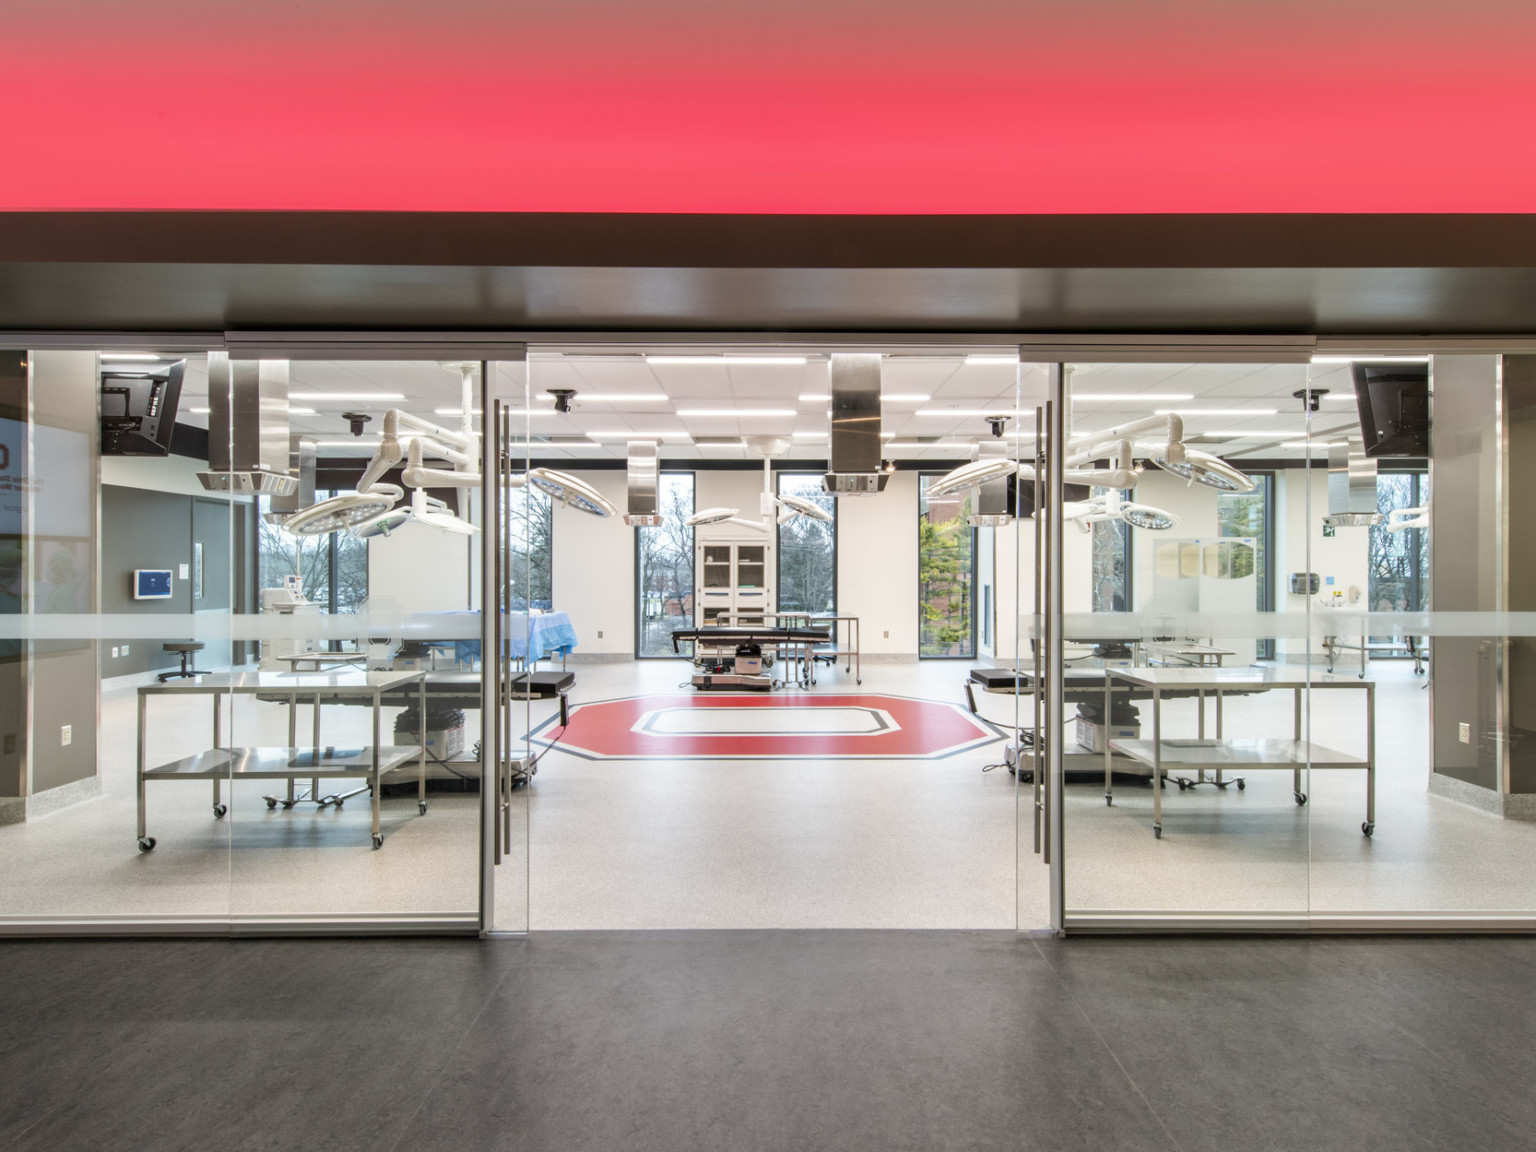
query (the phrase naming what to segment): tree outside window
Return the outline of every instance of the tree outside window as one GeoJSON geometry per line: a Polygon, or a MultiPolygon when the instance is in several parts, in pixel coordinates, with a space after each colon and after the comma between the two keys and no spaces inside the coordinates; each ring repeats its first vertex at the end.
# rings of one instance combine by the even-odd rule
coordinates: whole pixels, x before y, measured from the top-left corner
{"type": "Polygon", "coordinates": [[[694,511],[694,477],[692,473],[661,473],[657,503],[664,520],[661,526],[636,529],[638,610],[640,622],[637,657],[673,657],[672,630],[694,626],[694,532],[684,522],[694,511]]]}
{"type": "Polygon", "coordinates": [[[825,492],[821,473],[778,473],[777,478],[778,494],[807,500],[831,514],[832,521],[823,521],[800,515],[778,527],[778,611],[828,615],[836,614],[836,531],[837,499],[825,492]]]}
{"type": "Polygon", "coordinates": [[[931,476],[920,476],[919,525],[919,657],[973,657],[975,653],[974,590],[975,531],[970,527],[971,491],[930,500],[927,491],[931,476]]]}

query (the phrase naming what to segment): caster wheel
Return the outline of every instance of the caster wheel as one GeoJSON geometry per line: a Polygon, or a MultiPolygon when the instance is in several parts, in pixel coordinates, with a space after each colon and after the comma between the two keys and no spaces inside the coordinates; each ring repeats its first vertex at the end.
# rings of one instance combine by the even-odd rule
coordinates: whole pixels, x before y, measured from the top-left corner
{"type": "Polygon", "coordinates": [[[374,849],[377,849],[381,847],[383,842],[383,838],[381,834],[374,833],[372,837],[372,844],[374,849]]]}
{"type": "Polygon", "coordinates": [[[1367,837],[1372,837],[1374,830],[1374,824],[1370,822],[1365,822],[1361,825],[1363,834],[1367,837]]]}
{"type": "Polygon", "coordinates": [[[1245,790],[1245,781],[1241,780],[1236,781],[1236,786],[1239,791],[1245,790]]]}
{"type": "Polygon", "coordinates": [[[221,818],[227,814],[227,806],[221,803],[213,806],[213,812],[216,818],[221,818]]]}
{"type": "Polygon", "coordinates": [[[1187,790],[1188,786],[1186,782],[1182,780],[1178,780],[1177,783],[1179,792],[1183,792],[1187,790]]]}
{"type": "Polygon", "coordinates": [[[157,843],[155,837],[145,836],[139,838],[137,842],[138,846],[141,851],[146,852],[153,850],[157,843]]]}
{"type": "Polygon", "coordinates": [[[334,807],[339,811],[342,807],[344,802],[339,799],[334,802],[334,807]]]}
{"type": "Polygon", "coordinates": [[[1154,826],[1154,837],[1158,839],[1162,839],[1162,830],[1161,826],[1154,826]]]}
{"type": "Polygon", "coordinates": [[[1105,800],[1107,806],[1112,806],[1113,799],[1111,795],[1106,795],[1105,800]]]}
{"type": "Polygon", "coordinates": [[[419,814],[424,815],[428,812],[428,804],[424,801],[418,801],[418,808],[419,814]]]}
{"type": "Polygon", "coordinates": [[[276,800],[268,799],[266,801],[266,805],[269,810],[272,810],[276,808],[278,802],[276,800]]]}
{"type": "Polygon", "coordinates": [[[1295,796],[1295,801],[1298,806],[1304,806],[1307,801],[1307,795],[1298,792],[1295,796]]]}

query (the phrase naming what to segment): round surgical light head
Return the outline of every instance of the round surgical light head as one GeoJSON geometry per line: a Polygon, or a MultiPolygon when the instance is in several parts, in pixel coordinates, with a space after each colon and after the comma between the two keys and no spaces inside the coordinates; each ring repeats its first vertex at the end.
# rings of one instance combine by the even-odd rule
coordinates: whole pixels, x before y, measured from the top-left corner
{"type": "Polygon", "coordinates": [[[292,514],[282,524],[283,530],[299,536],[317,536],[344,530],[389,510],[396,502],[396,496],[383,494],[362,494],[354,492],[333,497],[292,514]]]}
{"type": "Polygon", "coordinates": [[[724,522],[737,516],[740,510],[736,508],[718,507],[713,507],[700,510],[685,519],[684,524],[689,527],[705,526],[724,522]]]}
{"type": "Polygon", "coordinates": [[[1252,478],[1218,457],[1197,449],[1185,448],[1185,458],[1181,463],[1165,456],[1153,455],[1150,461],[1160,468],[1184,479],[1227,493],[1248,493],[1256,490],[1258,484],[1252,478]]]}
{"type": "Polygon", "coordinates": [[[1127,503],[1120,506],[1120,518],[1133,527],[1150,530],[1165,530],[1177,527],[1180,522],[1177,516],[1167,511],[1143,504],[1127,503]]]}
{"type": "Polygon", "coordinates": [[[980,485],[989,481],[1016,474],[1018,467],[1017,463],[1005,457],[989,457],[960,466],[927,486],[927,495],[931,497],[947,495],[980,485]]]}
{"type": "Polygon", "coordinates": [[[807,499],[790,495],[776,497],[779,504],[795,513],[814,520],[829,522],[833,520],[833,513],[807,499]]]}
{"type": "Polygon", "coordinates": [[[351,535],[360,539],[369,539],[377,537],[387,537],[396,529],[410,522],[413,518],[412,510],[408,507],[395,507],[351,525],[348,530],[351,535]]]}
{"type": "Polygon", "coordinates": [[[593,515],[604,517],[617,515],[617,508],[597,491],[582,481],[568,474],[544,468],[532,468],[527,473],[527,482],[562,504],[593,515]]]}

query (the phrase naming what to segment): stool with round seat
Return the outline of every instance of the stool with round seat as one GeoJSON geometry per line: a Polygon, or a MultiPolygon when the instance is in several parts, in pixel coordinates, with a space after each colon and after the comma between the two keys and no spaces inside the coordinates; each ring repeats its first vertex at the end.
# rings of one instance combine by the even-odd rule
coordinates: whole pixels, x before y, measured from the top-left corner
{"type": "Polygon", "coordinates": [[[191,666],[195,652],[202,650],[205,646],[203,642],[168,642],[162,644],[163,651],[179,654],[181,663],[180,669],[165,672],[158,675],[157,680],[163,683],[173,678],[194,677],[203,674],[191,666]]]}

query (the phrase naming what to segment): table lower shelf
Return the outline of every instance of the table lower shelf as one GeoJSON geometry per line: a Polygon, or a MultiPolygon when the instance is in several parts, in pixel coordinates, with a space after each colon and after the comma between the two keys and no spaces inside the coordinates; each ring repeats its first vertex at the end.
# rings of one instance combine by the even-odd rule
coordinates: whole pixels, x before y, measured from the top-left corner
{"type": "Polygon", "coordinates": [[[1361,769],[1369,766],[1364,758],[1348,755],[1315,743],[1275,738],[1238,738],[1234,739],[1164,739],[1158,747],[1153,740],[1112,740],[1111,750],[1150,767],[1157,762],[1164,771],[1178,768],[1199,769],[1241,768],[1246,769],[1361,769]]]}
{"type": "MultiPolygon", "coordinates": [[[[274,779],[354,777],[369,775],[373,768],[374,746],[323,746],[317,750],[312,747],[237,747],[212,749],[146,770],[143,775],[146,780],[183,779],[274,779]]],[[[377,749],[380,776],[413,761],[421,754],[417,745],[405,746],[381,746],[377,749]]]]}

